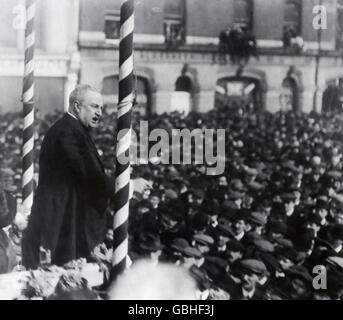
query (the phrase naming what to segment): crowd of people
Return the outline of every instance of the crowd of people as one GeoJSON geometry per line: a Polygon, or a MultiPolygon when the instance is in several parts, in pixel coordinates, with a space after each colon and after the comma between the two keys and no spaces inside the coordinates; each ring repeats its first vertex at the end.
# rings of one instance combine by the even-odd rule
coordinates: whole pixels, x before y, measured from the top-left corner
{"type": "Polygon", "coordinates": [[[219,39],[219,51],[224,54],[224,61],[225,59],[225,54],[229,53],[230,58],[233,63],[238,63],[242,61],[247,63],[252,56],[258,58],[257,42],[254,36],[248,27],[244,27],[239,25],[233,25],[232,27],[227,29],[220,32],[219,39]]]}
{"type": "MultiPolygon", "coordinates": [[[[221,176],[208,176],[205,172],[205,165],[158,165],[152,163],[132,166],[132,177],[141,177],[151,182],[152,187],[141,194],[134,194],[130,202],[129,229],[129,256],[133,263],[142,259],[148,259],[156,263],[171,263],[187,269],[198,284],[198,298],[203,299],[268,299],[272,300],[297,299],[343,299],[343,194],[342,173],[343,119],[335,114],[328,117],[316,114],[297,114],[290,112],[247,111],[241,106],[220,106],[206,113],[191,113],[186,116],[176,112],[149,116],[149,129],[159,128],[169,131],[173,129],[225,129],[226,162],[225,171],[221,176]],[[314,285],[316,275],[317,265],[321,268],[320,282],[314,285]]],[[[12,169],[15,187],[12,193],[20,198],[21,161],[20,157],[21,121],[19,114],[8,114],[0,120],[1,168],[12,169]]],[[[116,120],[115,112],[105,112],[101,126],[94,132],[94,139],[107,171],[113,174],[114,167],[116,120]]],[[[109,212],[109,228],[104,243],[94,249],[94,259],[105,266],[110,264],[112,249],[111,217],[114,212],[109,212]]],[[[44,133],[60,114],[39,117],[36,126],[35,148],[37,157],[44,133]]],[[[133,128],[138,136],[140,115],[133,114],[133,128]]]]}

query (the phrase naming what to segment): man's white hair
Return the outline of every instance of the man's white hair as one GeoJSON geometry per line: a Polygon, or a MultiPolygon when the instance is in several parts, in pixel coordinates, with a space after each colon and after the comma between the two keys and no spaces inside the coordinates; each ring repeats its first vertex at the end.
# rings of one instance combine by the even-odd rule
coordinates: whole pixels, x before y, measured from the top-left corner
{"type": "Polygon", "coordinates": [[[81,85],[77,85],[74,90],[70,93],[69,98],[69,107],[72,107],[76,101],[82,103],[86,92],[91,91],[98,92],[98,90],[87,84],[79,84],[81,85]]]}

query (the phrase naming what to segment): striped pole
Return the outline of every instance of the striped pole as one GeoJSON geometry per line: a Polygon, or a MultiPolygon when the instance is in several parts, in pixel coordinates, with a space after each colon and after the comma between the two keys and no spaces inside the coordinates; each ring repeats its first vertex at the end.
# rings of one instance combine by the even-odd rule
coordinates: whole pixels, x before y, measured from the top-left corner
{"type": "Polygon", "coordinates": [[[112,272],[111,277],[113,281],[126,267],[126,258],[128,251],[128,227],[129,205],[130,179],[130,167],[129,156],[131,137],[131,115],[133,103],[133,85],[134,81],[133,72],[133,42],[134,20],[134,0],[124,0],[121,5],[120,18],[120,32],[119,55],[119,93],[118,116],[118,129],[116,146],[115,201],[114,230],[112,272]]]}
{"type": "Polygon", "coordinates": [[[24,120],[23,137],[22,160],[22,167],[23,171],[22,180],[22,195],[24,208],[30,210],[33,202],[33,184],[34,168],[33,163],[34,157],[33,153],[34,145],[34,49],[35,37],[34,28],[35,6],[34,0],[26,0],[26,19],[25,42],[25,61],[23,87],[23,93],[22,97],[23,103],[23,112],[24,120]]]}

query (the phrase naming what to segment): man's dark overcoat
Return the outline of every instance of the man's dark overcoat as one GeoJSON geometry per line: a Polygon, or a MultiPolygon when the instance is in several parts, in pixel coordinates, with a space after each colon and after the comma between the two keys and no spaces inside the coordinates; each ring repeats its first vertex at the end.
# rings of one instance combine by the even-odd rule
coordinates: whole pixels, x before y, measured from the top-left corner
{"type": "Polygon", "coordinates": [[[23,244],[23,264],[30,268],[36,268],[39,263],[39,245],[51,251],[52,264],[61,265],[69,261],[83,257],[87,257],[92,249],[103,240],[106,227],[106,210],[109,198],[114,194],[114,179],[106,175],[100,157],[88,131],[82,123],[67,113],[49,129],[42,143],[39,164],[39,182],[36,192],[27,230],[24,235],[23,244]]]}

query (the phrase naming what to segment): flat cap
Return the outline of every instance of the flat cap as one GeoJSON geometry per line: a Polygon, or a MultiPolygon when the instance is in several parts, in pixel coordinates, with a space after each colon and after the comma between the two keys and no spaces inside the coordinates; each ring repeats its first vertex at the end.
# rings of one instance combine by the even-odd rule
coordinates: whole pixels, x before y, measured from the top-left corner
{"type": "Polygon", "coordinates": [[[257,247],[260,250],[264,252],[274,252],[274,245],[270,242],[266,240],[262,239],[254,239],[253,241],[253,245],[257,247]]]}
{"type": "Polygon", "coordinates": [[[214,240],[211,236],[204,234],[195,234],[193,237],[194,240],[199,243],[205,245],[210,245],[214,244],[214,240]]]}
{"type": "Polygon", "coordinates": [[[242,268],[249,271],[257,274],[262,275],[269,274],[265,265],[262,261],[255,259],[245,259],[240,261],[240,264],[242,268]]]}
{"type": "Polygon", "coordinates": [[[251,212],[247,217],[248,220],[260,226],[264,226],[267,222],[267,220],[265,216],[260,213],[256,212],[251,212]]]}

